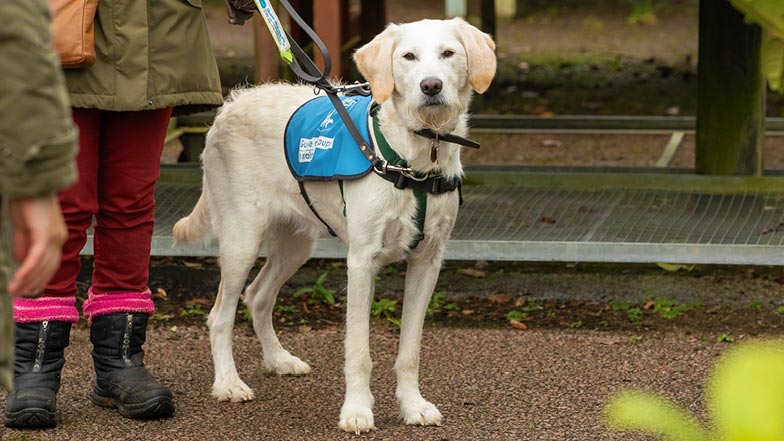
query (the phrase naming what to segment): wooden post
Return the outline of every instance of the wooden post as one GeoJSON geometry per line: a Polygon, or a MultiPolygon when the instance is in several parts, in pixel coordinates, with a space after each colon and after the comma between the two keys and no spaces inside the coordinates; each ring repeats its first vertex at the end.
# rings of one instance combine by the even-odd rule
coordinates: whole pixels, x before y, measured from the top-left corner
{"type": "Polygon", "coordinates": [[[481,29],[482,31],[495,37],[496,35],[496,17],[495,0],[481,0],[481,29]]]}
{"type": "Polygon", "coordinates": [[[699,25],[699,55],[696,157],[695,163],[697,173],[706,174],[741,175],[761,175],[763,171],[763,161],[762,148],[765,132],[764,124],[766,87],[760,65],[761,29],[755,25],[746,25],[741,14],[726,0],[700,0],[699,25]]]}
{"type": "Polygon", "coordinates": [[[364,44],[372,40],[375,36],[383,31],[386,25],[386,1],[382,0],[361,0],[361,14],[360,37],[360,45],[364,44]]]}
{"type": "Polygon", "coordinates": [[[253,27],[255,60],[254,65],[254,80],[257,84],[262,82],[274,80],[279,78],[279,69],[280,59],[277,47],[260,15],[256,14],[250,23],[253,27]]]}
{"type": "MultiPolygon", "coordinates": [[[[348,0],[319,0],[313,2],[314,31],[322,40],[326,46],[331,57],[332,67],[330,78],[341,78],[343,74],[342,51],[341,51],[347,22],[348,10],[348,0]]],[[[323,68],[323,60],[316,50],[314,60],[315,60],[320,69],[323,68]]]]}

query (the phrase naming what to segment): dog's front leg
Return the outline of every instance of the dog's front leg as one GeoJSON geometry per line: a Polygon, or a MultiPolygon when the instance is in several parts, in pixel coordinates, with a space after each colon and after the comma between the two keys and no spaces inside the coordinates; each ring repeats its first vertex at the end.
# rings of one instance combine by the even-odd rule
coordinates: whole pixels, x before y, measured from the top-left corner
{"type": "Polygon", "coordinates": [[[423,398],[420,392],[419,383],[420,350],[423,324],[430,299],[438,278],[441,261],[440,254],[436,256],[414,256],[409,261],[406,276],[404,300],[398,356],[395,365],[397,380],[396,396],[399,402],[402,418],[406,424],[415,425],[441,425],[442,416],[436,406],[423,398]]]}
{"type": "Polygon", "coordinates": [[[348,261],[348,284],[345,344],[345,364],[344,371],[346,386],[345,400],[341,410],[339,427],[347,432],[360,433],[375,429],[372,409],[374,401],[370,388],[372,365],[369,347],[369,325],[370,307],[374,292],[375,278],[378,268],[373,262],[373,258],[365,253],[355,253],[349,250],[348,261]]]}

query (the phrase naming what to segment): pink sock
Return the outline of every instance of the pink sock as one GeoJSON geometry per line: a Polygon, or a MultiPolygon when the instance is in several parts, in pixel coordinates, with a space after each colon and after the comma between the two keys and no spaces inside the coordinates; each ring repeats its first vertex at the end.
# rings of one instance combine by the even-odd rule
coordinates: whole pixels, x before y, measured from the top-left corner
{"type": "Polygon", "coordinates": [[[89,322],[93,317],[116,313],[131,312],[146,313],[152,316],[155,311],[155,307],[151,297],[151,293],[149,289],[142,292],[100,293],[94,293],[91,287],[88,291],[88,298],[83,305],[83,313],[89,322]]]}

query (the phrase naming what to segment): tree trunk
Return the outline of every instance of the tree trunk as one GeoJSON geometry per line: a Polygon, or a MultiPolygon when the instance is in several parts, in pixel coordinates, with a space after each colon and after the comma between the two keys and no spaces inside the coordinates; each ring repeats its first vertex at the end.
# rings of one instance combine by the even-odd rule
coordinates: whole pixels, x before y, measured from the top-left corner
{"type": "Polygon", "coordinates": [[[764,123],[766,88],[760,64],[760,56],[762,32],[758,26],[745,24],[741,13],[734,9],[727,0],[700,0],[699,27],[699,61],[696,152],[695,164],[697,173],[731,175],[761,175],[763,171],[762,147],[765,133],[764,123]]]}

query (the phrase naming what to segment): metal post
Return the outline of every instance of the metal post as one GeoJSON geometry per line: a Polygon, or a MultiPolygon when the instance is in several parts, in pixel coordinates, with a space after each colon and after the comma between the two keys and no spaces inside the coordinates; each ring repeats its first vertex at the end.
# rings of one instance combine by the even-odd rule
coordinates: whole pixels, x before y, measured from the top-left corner
{"type": "Polygon", "coordinates": [[[700,0],[699,27],[699,58],[696,156],[696,172],[703,174],[748,175],[761,175],[763,171],[762,147],[764,140],[765,100],[766,88],[760,65],[761,30],[758,26],[745,24],[741,13],[734,9],[727,0],[700,0]]]}
{"type": "Polygon", "coordinates": [[[467,13],[468,5],[468,0],[445,0],[445,15],[447,18],[456,17],[466,17],[467,13]]]}

